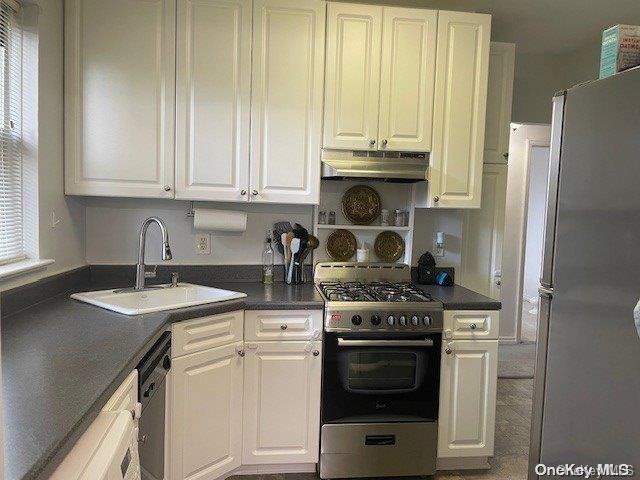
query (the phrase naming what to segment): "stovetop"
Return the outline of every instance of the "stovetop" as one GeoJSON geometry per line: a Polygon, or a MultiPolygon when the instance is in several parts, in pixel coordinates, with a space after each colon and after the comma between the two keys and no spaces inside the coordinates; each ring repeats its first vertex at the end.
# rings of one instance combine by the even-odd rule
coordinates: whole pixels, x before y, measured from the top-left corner
{"type": "Polygon", "coordinates": [[[319,283],[319,289],[327,301],[354,302],[433,302],[431,295],[408,282],[373,282],[365,283],[357,281],[349,282],[329,281],[319,283]]]}

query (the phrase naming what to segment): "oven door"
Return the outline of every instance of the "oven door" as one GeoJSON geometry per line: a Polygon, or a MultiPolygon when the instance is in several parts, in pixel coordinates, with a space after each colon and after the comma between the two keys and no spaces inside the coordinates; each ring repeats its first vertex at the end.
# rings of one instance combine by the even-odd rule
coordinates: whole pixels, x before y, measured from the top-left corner
{"type": "Polygon", "coordinates": [[[323,378],[323,422],[328,423],[407,421],[411,422],[437,419],[440,359],[440,339],[438,335],[423,335],[384,337],[363,334],[349,335],[334,333],[326,333],[323,378]]]}
{"type": "Polygon", "coordinates": [[[350,393],[369,395],[393,395],[418,391],[422,387],[429,361],[428,354],[425,348],[433,348],[433,340],[429,339],[405,340],[369,340],[347,339],[338,336],[338,372],[343,389],[350,393]]]}

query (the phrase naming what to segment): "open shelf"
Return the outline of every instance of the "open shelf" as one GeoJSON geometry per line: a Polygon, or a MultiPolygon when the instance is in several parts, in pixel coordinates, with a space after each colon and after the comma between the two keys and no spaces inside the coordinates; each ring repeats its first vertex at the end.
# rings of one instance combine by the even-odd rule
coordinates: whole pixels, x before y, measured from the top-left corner
{"type": "Polygon", "coordinates": [[[381,225],[363,225],[341,224],[317,224],[314,226],[318,229],[337,229],[358,230],[381,231],[389,230],[392,231],[408,231],[412,228],[408,226],[399,226],[389,225],[385,226],[381,225]]]}

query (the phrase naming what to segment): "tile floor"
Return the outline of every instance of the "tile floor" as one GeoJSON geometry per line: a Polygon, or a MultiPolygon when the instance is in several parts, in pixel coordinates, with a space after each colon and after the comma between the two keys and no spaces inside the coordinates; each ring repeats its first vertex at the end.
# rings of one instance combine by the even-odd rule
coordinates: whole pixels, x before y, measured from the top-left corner
{"type": "MultiPolygon", "coordinates": [[[[533,384],[533,379],[498,379],[495,448],[495,455],[491,461],[492,468],[488,470],[439,472],[434,478],[437,480],[527,480],[527,468],[532,394],[533,384]]],[[[275,475],[257,475],[228,477],[234,480],[316,480],[320,478],[315,474],[277,474],[275,475]]],[[[407,480],[406,476],[401,480],[407,480]]]]}

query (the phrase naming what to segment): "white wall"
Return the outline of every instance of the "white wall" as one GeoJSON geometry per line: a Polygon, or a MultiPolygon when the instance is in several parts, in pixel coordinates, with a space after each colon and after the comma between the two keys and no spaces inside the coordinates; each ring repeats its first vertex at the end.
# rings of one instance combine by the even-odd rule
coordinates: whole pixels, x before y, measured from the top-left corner
{"type": "Polygon", "coordinates": [[[32,131],[26,131],[30,142],[24,156],[34,161],[33,175],[37,173],[37,211],[25,213],[40,226],[38,239],[40,258],[54,259],[55,263],[44,269],[0,283],[0,291],[31,282],[43,277],[71,269],[85,264],[85,242],[84,209],[82,200],[64,196],[63,173],[63,0],[41,0],[38,7],[26,6],[26,21],[34,23],[27,26],[26,42],[32,40],[32,45],[25,44],[25,50],[31,49],[34,55],[25,66],[32,74],[37,70],[37,100],[29,107],[37,126],[33,125],[32,131]],[[50,222],[53,211],[59,223],[53,228],[50,222]],[[35,8],[39,8],[36,26],[35,21],[35,8]],[[37,36],[28,34],[37,30],[37,36]]]}
{"type": "MultiPolygon", "coordinates": [[[[276,221],[286,220],[300,224],[311,230],[312,226],[312,207],[293,205],[248,205],[198,202],[196,206],[220,209],[248,211],[247,230],[243,233],[210,232],[212,237],[211,255],[199,255],[195,253],[195,231],[193,227],[193,219],[185,216],[189,206],[187,201],[96,198],[86,198],[86,259],[89,264],[133,264],[137,262],[138,236],[141,223],[149,216],[159,216],[167,225],[174,260],[166,263],[175,264],[260,264],[266,229],[271,229],[276,221]]],[[[149,228],[147,240],[147,264],[160,263],[160,236],[158,227],[153,225],[149,228]]],[[[276,262],[282,262],[281,257],[276,253],[276,262]]]]}
{"type": "Polygon", "coordinates": [[[527,208],[527,215],[525,261],[523,288],[523,295],[525,299],[537,298],[543,250],[543,241],[549,161],[549,147],[533,147],[531,154],[529,168],[529,188],[527,208]]]}
{"type": "Polygon", "coordinates": [[[415,220],[412,261],[413,265],[417,265],[420,255],[428,251],[434,254],[434,245],[435,235],[437,231],[443,231],[445,234],[445,253],[444,257],[434,257],[438,266],[443,266],[459,268],[461,259],[462,219],[462,211],[453,209],[416,209],[415,220]]]}

